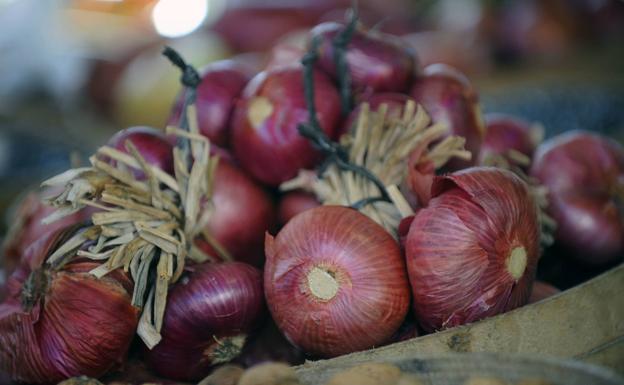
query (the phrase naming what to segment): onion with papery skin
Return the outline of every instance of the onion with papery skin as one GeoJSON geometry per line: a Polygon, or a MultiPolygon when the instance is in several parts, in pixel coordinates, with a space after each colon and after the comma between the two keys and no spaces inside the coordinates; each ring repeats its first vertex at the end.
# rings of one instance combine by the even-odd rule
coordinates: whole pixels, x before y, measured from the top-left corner
{"type": "Polygon", "coordinates": [[[238,262],[227,262],[216,264],[204,264],[193,267],[193,271],[170,291],[162,331],[162,341],[151,350],[145,352],[148,366],[158,374],[169,378],[181,380],[197,380],[206,376],[215,365],[225,363],[234,359],[240,354],[247,335],[254,329],[265,313],[261,272],[252,266],[238,262]]]}
{"type": "Polygon", "coordinates": [[[428,332],[472,322],[507,311],[525,304],[529,297],[539,255],[539,229],[536,205],[525,182],[510,171],[479,166],[435,179],[432,188],[432,198],[428,205],[417,212],[410,226],[405,245],[408,270],[414,299],[415,312],[421,326],[428,332]]]}
{"type": "MultiPolygon", "coordinates": [[[[233,259],[259,267],[264,264],[264,233],[272,229],[275,224],[275,209],[273,201],[267,192],[241,170],[225,161],[221,160],[218,165],[213,179],[212,202],[213,210],[206,228],[207,234],[226,250],[233,259]]],[[[219,254],[202,234],[196,238],[196,243],[206,254],[219,257],[219,254]]]]}
{"type": "Polygon", "coordinates": [[[486,132],[479,155],[478,164],[486,166],[495,166],[496,157],[503,157],[506,161],[521,167],[525,172],[529,165],[523,161],[530,162],[534,152],[541,139],[542,133],[538,126],[534,126],[522,119],[517,117],[503,114],[488,114],[485,116],[486,126],[486,132]]]}
{"type": "Polygon", "coordinates": [[[422,75],[416,78],[410,94],[415,100],[425,108],[434,123],[440,122],[446,124],[449,130],[449,135],[458,135],[466,138],[465,148],[473,154],[472,161],[452,161],[448,168],[453,169],[464,168],[475,163],[485,134],[485,127],[478,101],[478,95],[466,77],[454,68],[443,64],[435,64],[425,67],[422,75]]]}
{"type": "MultiPolygon", "coordinates": [[[[362,101],[368,103],[370,110],[377,111],[383,103],[388,107],[387,118],[401,118],[405,106],[408,101],[414,101],[414,99],[407,95],[399,93],[385,92],[387,93],[378,93],[374,94],[362,101]]],[[[352,129],[353,125],[357,123],[358,117],[361,111],[361,105],[358,105],[349,115],[341,127],[338,137],[342,136],[345,133],[352,129]]]]}
{"type": "MultiPolygon", "coordinates": [[[[145,160],[149,164],[157,167],[170,174],[173,174],[173,146],[167,139],[164,133],[154,128],[148,127],[139,126],[132,127],[122,130],[117,133],[109,140],[108,145],[122,152],[128,153],[125,142],[130,141],[137,149],[139,153],[145,160]]],[[[132,171],[137,179],[145,179],[145,175],[143,171],[133,168],[132,171]]]]}
{"type": "Polygon", "coordinates": [[[43,191],[34,191],[27,194],[17,207],[16,210],[9,223],[10,227],[9,231],[2,246],[2,264],[9,276],[18,265],[25,251],[29,246],[44,235],[83,221],[89,220],[93,210],[86,208],[48,224],[42,223],[42,220],[52,214],[56,210],[52,206],[48,206],[42,202],[45,198],[59,192],[51,188],[43,191]]]}
{"type": "MultiPolygon", "coordinates": [[[[232,144],[235,155],[243,168],[259,181],[274,186],[294,177],[300,168],[311,168],[320,160],[320,156],[308,140],[299,134],[298,125],[309,120],[304,95],[303,73],[301,67],[286,67],[263,72],[257,75],[246,87],[243,97],[237,104],[232,125],[232,144]]],[[[337,91],[327,76],[319,71],[314,71],[314,99],[318,120],[323,131],[330,137],[334,138],[340,117],[340,101],[337,91]]]]}
{"type": "MultiPolygon", "coordinates": [[[[201,134],[209,138],[213,144],[222,147],[228,147],[230,119],[237,99],[250,78],[248,71],[239,64],[231,60],[213,62],[201,70],[202,81],[197,88],[196,101],[198,127],[201,134]]],[[[168,124],[178,126],[181,115],[184,92],[182,92],[175,104],[171,115],[168,124]]]]}
{"type": "MultiPolygon", "coordinates": [[[[401,92],[409,90],[415,73],[418,72],[415,54],[400,38],[380,32],[366,31],[356,28],[346,49],[346,60],[349,71],[352,86],[358,93],[367,92],[401,92]]],[[[334,59],[333,39],[344,30],[345,25],[334,22],[327,22],[318,25],[311,30],[311,37],[319,39],[319,57],[318,66],[336,79],[338,75],[334,59]]]]}
{"type": "Polygon", "coordinates": [[[268,306],[279,328],[289,340],[310,354],[329,357],[361,350],[385,343],[400,326],[409,308],[409,289],[403,257],[397,243],[385,229],[354,209],[338,206],[321,206],[303,212],[295,217],[274,237],[267,234],[265,249],[267,260],[264,273],[265,293],[268,306]]]}
{"type": "Polygon", "coordinates": [[[531,294],[528,302],[529,304],[537,302],[552,296],[561,292],[559,289],[552,285],[545,282],[539,281],[535,281],[533,284],[531,294]]]}
{"type": "Polygon", "coordinates": [[[9,296],[0,306],[0,371],[7,372],[14,381],[30,383],[54,383],[73,376],[84,375],[97,378],[112,368],[122,363],[137,326],[139,310],[131,305],[132,283],[126,274],[117,270],[99,279],[88,272],[100,264],[93,262],[72,262],[58,271],[52,271],[43,261],[61,239],[65,232],[57,231],[44,236],[27,249],[21,264],[8,281],[9,296]]]}
{"type": "Polygon", "coordinates": [[[557,223],[555,238],[569,253],[587,264],[598,265],[608,263],[621,258],[624,251],[624,148],[616,142],[596,134],[580,131],[574,131],[553,138],[543,143],[536,152],[530,174],[548,188],[549,205],[547,210],[557,223]]]}
{"type": "Polygon", "coordinates": [[[278,206],[278,221],[279,225],[283,226],[292,218],[298,214],[309,209],[320,206],[321,204],[314,194],[307,192],[298,190],[285,193],[280,199],[278,206]]]}

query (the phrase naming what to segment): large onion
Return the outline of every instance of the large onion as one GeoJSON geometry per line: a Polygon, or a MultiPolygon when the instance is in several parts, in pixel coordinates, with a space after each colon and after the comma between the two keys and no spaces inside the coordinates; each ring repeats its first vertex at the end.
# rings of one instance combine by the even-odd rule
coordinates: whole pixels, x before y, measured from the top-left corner
{"type": "Polygon", "coordinates": [[[373,347],[386,342],[399,327],[407,312],[409,305],[409,289],[403,258],[397,242],[380,226],[367,217],[353,209],[337,206],[321,206],[303,212],[290,220],[274,239],[268,234],[265,245],[267,261],[265,268],[265,292],[268,305],[279,328],[289,340],[310,354],[329,357],[373,347]]]}
{"type": "MultiPolygon", "coordinates": [[[[306,139],[298,133],[298,124],[308,121],[308,113],[305,102],[302,67],[282,67],[260,73],[248,84],[241,99],[237,105],[232,125],[232,144],[235,155],[244,169],[261,182],[274,186],[294,177],[300,168],[312,168],[319,159],[319,154],[306,139]]],[[[340,116],[340,100],[336,90],[327,76],[318,71],[314,71],[315,106],[321,128],[331,137],[335,136],[340,116]]]]}
{"type": "MultiPolygon", "coordinates": [[[[414,52],[403,42],[397,37],[379,32],[367,31],[356,29],[347,47],[346,59],[352,85],[356,91],[379,92],[401,92],[409,90],[415,72],[417,64],[414,52]]],[[[339,33],[345,29],[345,25],[334,22],[327,22],[317,25],[311,32],[312,38],[318,38],[320,42],[319,51],[319,67],[336,79],[338,75],[334,59],[334,53],[333,40],[339,33]]]]}
{"type": "Polygon", "coordinates": [[[82,375],[98,377],[117,365],[122,363],[135,331],[138,320],[138,309],[131,305],[132,284],[124,272],[116,271],[99,279],[88,272],[99,264],[91,262],[77,262],[69,264],[60,271],[51,271],[42,263],[63,235],[62,230],[44,235],[25,252],[22,266],[14,272],[8,283],[9,296],[0,306],[0,372],[7,372],[14,381],[30,383],[55,383],[70,377],[82,375]]]}
{"type": "Polygon", "coordinates": [[[624,197],[624,150],[620,144],[598,135],[580,131],[574,131],[553,138],[543,143],[537,150],[531,172],[549,191],[549,212],[557,223],[555,238],[570,254],[587,263],[597,265],[610,262],[620,258],[624,250],[624,215],[622,208],[624,197]]]}
{"type": "MultiPolygon", "coordinates": [[[[195,104],[197,111],[198,128],[201,134],[209,138],[213,144],[223,147],[228,147],[230,118],[237,99],[250,78],[246,69],[236,62],[229,60],[225,60],[211,63],[201,70],[202,81],[197,88],[196,100],[195,104]]],[[[169,120],[169,124],[178,125],[181,115],[183,102],[185,96],[183,91],[177,100],[169,120]]]]}
{"type": "Polygon", "coordinates": [[[432,189],[432,198],[428,206],[418,210],[411,225],[405,242],[407,263],[414,300],[416,315],[422,327],[428,332],[471,322],[506,311],[525,304],[529,297],[539,254],[539,230],[536,205],[525,183],[510,171],[486,167],[467,169],[463,171],[435,179],[432,189]]]}
{"type": "Polygon", "coordinates": [[[478,95],[466,77],[454,68],[443,64],[434,64],[425,67],[423,74],[416,79],[410,93],[413,98],[425,108],[433,122],[441,122],[447,125],[449,129],[449,135],[458,135],[466,138],[465,148],[473,154],[472,162],[460,161],[452,161],[450,167],[455,169],[462,168],[475,163],[486,131],[478,101],[478,95]]]}
{"type": "MultiPolygon", "coordinates": [[[[262,266],[264,262],[264,233],[272,229],[275,223],[275,208],[271,198],[266,191],[243,172],[226,161],[220,160],[213,181],[212,203],[213,211],[206,229],[208,234],[222,247],[236,260],[246,262],[258,267],[262,266]]],[[[209,240],[200,235],[195,242],[209,255],[220,256],[209,240]]]]}
{"type": "Polygon", "coordinates": [[[248,333],[256,326],[264,312],[264,308],[261,273],[255,268],[238,262],[206,264],[195,267],[193,272],[170,291],[162,332],[162,341],[151,350],[146,353],[148,365],[158,374],[170,378],[182,380],[197,380],[207,375],[215,365],[231,361],[240,354],[248,333]]]}

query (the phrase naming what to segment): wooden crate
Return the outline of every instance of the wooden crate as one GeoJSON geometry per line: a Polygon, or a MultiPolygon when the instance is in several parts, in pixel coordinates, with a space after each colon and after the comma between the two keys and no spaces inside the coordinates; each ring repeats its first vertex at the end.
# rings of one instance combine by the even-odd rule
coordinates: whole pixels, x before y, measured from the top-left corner
{"type": "Polygon", "coordinates": [[[540,302],[494,317],[474,323],[378,348],[346,355],[331,359],[304,363],[296,368],[301,379],[306,383],[315,383],[324,374],[365,361],[382,361],[424,357],[452,352],[490,352],[535,354],[566,358],[574,358],[608,367],[624,375],[624,263],[607,272],[585,283],[540,302]]]}

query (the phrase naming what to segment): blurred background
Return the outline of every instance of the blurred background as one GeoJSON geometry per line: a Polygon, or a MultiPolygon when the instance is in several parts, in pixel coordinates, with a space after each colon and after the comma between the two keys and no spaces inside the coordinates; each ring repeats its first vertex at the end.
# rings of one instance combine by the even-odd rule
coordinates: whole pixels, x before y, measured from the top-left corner
{"type": "MultiPolygon", "coordinates": [[[[41,180],[69,167],[72,159],[85,158],[117,130],[134,125],[164,126],[179,88],[177,71],[159,54],[165,44],[177,49],[198,68],[212,61],[232,57],[259,71],[270,63],[300,54],[308,29],[321,21],[344,20],[351,0],[0,0],[0,187],[0,214],[4,217],[11,201],[28,187],[37,185],[41,180]]],[[[423,64],[440,62],[451,64],[467,74],[479,90],[484,112],[511,112],[545,125],[547,135],[578,128],[601,131],[624,141],[624,1],[613,0],[359,0],[360,18],[366,24],[403,37],[416,51],[423,64]]]]}

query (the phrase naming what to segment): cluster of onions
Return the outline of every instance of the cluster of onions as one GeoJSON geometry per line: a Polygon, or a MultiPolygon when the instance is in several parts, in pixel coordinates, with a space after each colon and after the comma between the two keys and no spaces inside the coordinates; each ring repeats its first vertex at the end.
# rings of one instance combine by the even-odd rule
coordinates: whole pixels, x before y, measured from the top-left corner
{"type": "Polygon", "coordinates": [[[137,326],[139,310],[131,305],[132,282],[123,271],[116,271],[100,279],[89,273],[98,263],[77,260],[59,268],[46,264],[45,260],[73,229],[69,228],[48,233],[30,246],[24,253],[20,266],[10,277],[8,283],[8,297],[0,306],[0,372],[6,372],[13,380],[28,383],[54,383],[70,377],[81,375],[96,377],[123,363],[137,326]]]}
{"type": "Polygon", "coordinates": [[[409,308],[409,289],[404,260],[398,244],[385,229],[367,217],[353,209],[339,206],[322,206],[302,212],[287,223],[275,238],[267,236],[265,245],[267,260],[264,275],[265,294],[268,306],[277,324],[288,339],[308,353],[323,357],[331,357],[380,345],[387,341],[400,326],[409,308]]]}
{"type": "Polygon", "coordinates": [[[539,228],[537,216],[537,207],[531,196],[526,183],[510,171],[494,168],[481,167],[466,169],[452,174],[436,178],[432,187],[432,197],[427,207],[421,208],[414,216],[405,239],[405,250],[416,315],[423,330],[432,331],[471,322],[506,311],[525,304],[529,297],[539,255],[539,228]]]}
{"type": "Polygon", "coordinates": [[[549,212],[557,222],[555,240],[572,255],[589,265],[600,265],[618,260],[624,251],[624,212],[622,208],[624,193],[624,149],[616,142],[590,132],[574,131],[553,138],[543,143],[537,150],[530,174],[548,188],[549,204],[549,212]]]}

